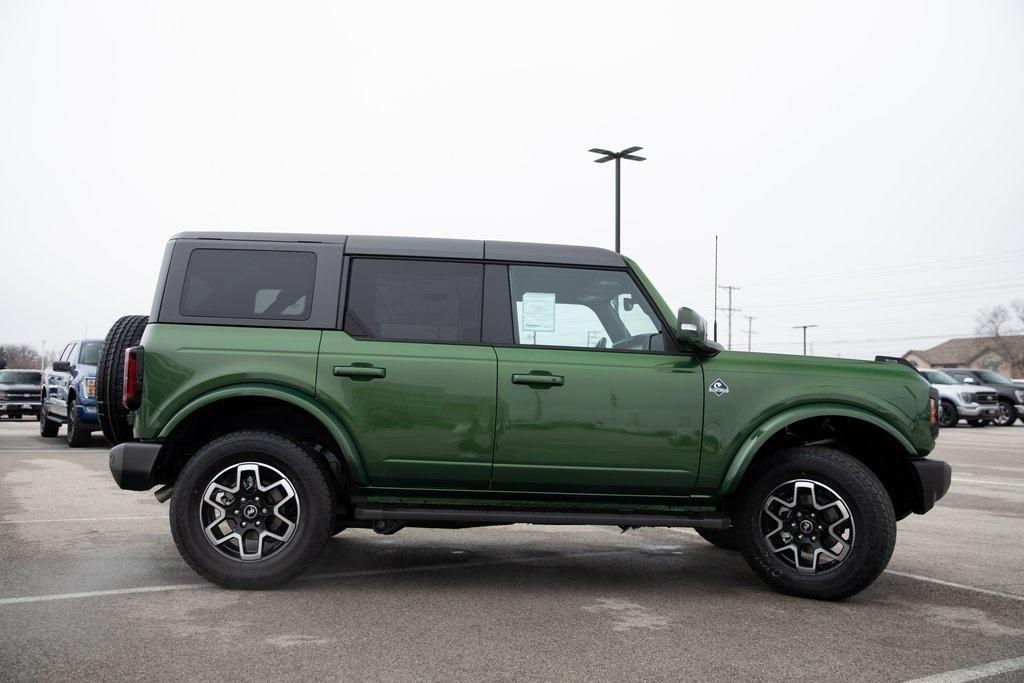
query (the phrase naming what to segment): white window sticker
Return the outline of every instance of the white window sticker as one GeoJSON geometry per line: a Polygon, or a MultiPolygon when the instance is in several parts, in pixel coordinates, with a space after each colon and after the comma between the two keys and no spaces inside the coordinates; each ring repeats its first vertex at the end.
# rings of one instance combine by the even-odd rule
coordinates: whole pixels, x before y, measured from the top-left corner
{"type": "Polygon", "coordinates": [[[528,292],[523,294],[522,303],[522,331],[538,331],[555,332],[555,293],[534,293],[528,292]]]}

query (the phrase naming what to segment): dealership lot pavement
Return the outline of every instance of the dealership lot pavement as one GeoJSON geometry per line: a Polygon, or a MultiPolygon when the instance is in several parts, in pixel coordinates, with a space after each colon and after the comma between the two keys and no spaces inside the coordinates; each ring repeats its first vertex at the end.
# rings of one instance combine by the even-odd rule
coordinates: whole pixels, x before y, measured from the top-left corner
{"type": "Polygon", "coordinates": [[[206,584],[180,560],[167,527],[167,508],[150,495],[119,492],[107,472],[105,445],[97,437],[90,449],[68,449],[62,440],[41,440],[35,422],[2,422],[0,426],[0,667],[6,680],[81,678],[100,680],[158,677],[213,680],[265,678],[428,679],[776,679],[801,677],[897,681],[980,666],[980,674],[954,674],[938,680],[971,680],[970,675],[995,674],[990,680],[1022,680],[1024,665],[1024,427],[944,430],[935,455],[954,464],[953,488],[935,511],[900,522],[896,550],[888,571],[871,588],[842,604],[823,603],[780,596],[763,587],[737,555],[714,548],[687,530],[652,529],[621,533],[615,528],[518,526],[476,530],[404,530],[391,537],[350,529],[334,539],[308,576],[284,589],[260,593],[226,591],[206,584]]]}

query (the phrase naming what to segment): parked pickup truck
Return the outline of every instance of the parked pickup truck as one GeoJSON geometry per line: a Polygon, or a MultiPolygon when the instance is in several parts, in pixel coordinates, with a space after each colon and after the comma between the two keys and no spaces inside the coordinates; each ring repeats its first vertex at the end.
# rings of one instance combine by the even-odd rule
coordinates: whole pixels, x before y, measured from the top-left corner
{"type": "Polygon", "coordinates": [[[941,427],[955,427],[960,419],[964,419],[972,426],[978,427],[985,426],[999,417],[1000,412],[997,392],[989,387],[961,383],[946,373],[939,370],[920,370],[921,373],[939,393],[939,423],[941,427]]]}
{"type": "Polygon", "coordinates": [[[715,545],[739,550],[757,575],[779,591],[821,599],[842,599],[867,587],[887,565],[895,544],[897,520],[928,511],[950,486],[950,465],[928,457],[938,432],[937,395],[913,368],[903,364],[724,351],[706,336],[706,322],[688,307],[673,312],[636,263],[616,253],[596,248],[470,240],[243,233],[181,233],[166,248],[151,314],[121,318],[107,336],[98,379],[101,427],[117,445],[110,452],[111,475],[123,490],[156,490],[158,500],[170,500],[170,531],[185,561],[210,581],[233,588],[264,588],[285,582],[309,567],[333,533],[359,526],[387,535],[405,527],[463,528],[517,523],[692,527],[715,545]]]}
{"type": "Polygon", "coordinates": [[[87,445],[90,441],[90,434],[97,429],[96,386],[96,372],[103,339],[81,339],[68,342],[59,357],[44,374],[41,398],[42,405],[39,425],[41,436],[49,438],[56,437],[62,424],[66,425],[66,438],[68,446],[77,447],[87,445]]]}
{"type": "Polygon", "coordinates": [[[6,416],[10,419],[19,419],[26,414],[38,417],[40,409],[40,397],[42,378],[41,370],[15,369],[2,369],[0,373],[0,415],[6,416]]]}

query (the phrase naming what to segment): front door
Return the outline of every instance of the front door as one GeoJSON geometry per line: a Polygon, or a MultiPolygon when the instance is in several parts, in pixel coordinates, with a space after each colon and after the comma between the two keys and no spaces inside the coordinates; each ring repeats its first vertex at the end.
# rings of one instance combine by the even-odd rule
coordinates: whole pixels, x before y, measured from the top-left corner
{"type": "Polygon", "coordinates": [[[498,418],[492,489],[647,495],[688,495],[698,473],[703,410],[702,369],[692,356],[676,354],[656,313],[628,272],[515,265],[509,267],[516,345],[498,349],[498,418]]]}
{"type": "Polygon", "coordinates": [[[351,259],[343,330],[323,332],[317,374],[317,396],[344,421],[360,451],[372,487],[487,490],[492,466],[495,407],[496,358],[493,348],[481,344],[483,264],[469,262],[366,258],[351,259]]]}

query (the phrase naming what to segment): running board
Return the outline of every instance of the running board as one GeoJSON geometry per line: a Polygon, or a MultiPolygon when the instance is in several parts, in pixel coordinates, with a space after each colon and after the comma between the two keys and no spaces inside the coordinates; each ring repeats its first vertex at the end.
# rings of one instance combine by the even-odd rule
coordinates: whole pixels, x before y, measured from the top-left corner
{"type": "Polygon", "coordinates": [[[695,527],[713,529],[727,529],[732,526],[729,517],[719,514],[678,515],[674,514],[646,514],[518,510],[388,506],[362,505],[355,508],[353,517],[363,520],[386,520],[406,522],[451,522],[485,524],[507,524],[520,523],[566,525],[601,525],[631,527],[695,527]]]}

